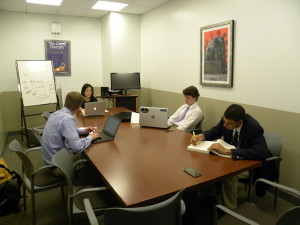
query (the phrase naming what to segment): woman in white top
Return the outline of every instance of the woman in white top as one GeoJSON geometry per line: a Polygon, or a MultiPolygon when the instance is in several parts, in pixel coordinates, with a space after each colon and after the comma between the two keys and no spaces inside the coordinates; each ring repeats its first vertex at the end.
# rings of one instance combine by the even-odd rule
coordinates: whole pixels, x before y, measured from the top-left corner
{"type": "Polygon", "coordinates": [[[177,129],[179,129],[185,131],[195,128],[196,125],[201,121],[202,117],[202,111],[198,104],[197,103],[198,97],[200,96],[199,92],[197,88],[193,86],[189,86],[183,90],[183,94],[185,98],[185,104],[178,108],[176,112],[168,119],[168,125],[173,125],[177,127],[177,129]]]}

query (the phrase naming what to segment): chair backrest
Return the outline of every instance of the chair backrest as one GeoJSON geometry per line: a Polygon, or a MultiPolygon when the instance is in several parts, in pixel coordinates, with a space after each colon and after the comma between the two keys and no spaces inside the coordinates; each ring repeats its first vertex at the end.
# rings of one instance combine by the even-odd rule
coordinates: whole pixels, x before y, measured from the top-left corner
{"type": "Polygon", "coordinates": [[[294,207],[283,213],[279,218],[276,224],[277,225],[299,225],[300,221],[300,206],[296,206],[298,207],[294,207]]]}
{"type": "Polygon", "coordinates": [[[50,112],[45,112],[40,115],[43,117],[44,117],[46,121],[48,120],[51,114],[50,112]]]}
{"type": "Polygon", "coordinates": [[[107,209],[104,214],[104,225],[111,225],[145,225],[181,225],[181,201],[183,190],[180,190],[177,194],[170,198],[162,202],[152,205],[143,207],[135,208],[115,208],[107,209]]]}
{"type": "Polygon", "coordinates": [[[264,136],[266,140],[268,149],[269,149],[273,156],[280,156],[282,147],[284,143],[284,138],[276,134],[265,131],[264,134],[264,136]]]}
{"type": "Polygon", "coordinates": [[[21,159],[26,177],[31,180],[31,175],[34,171],[34,168],[32,163],[29,157],[26,155],[22,146],[17,140],[13,140],[8,146],[9,149],[17,154],[20,159],[21,159]]]}
{"type": "Polygon", "coordinates": [[[69,190],[69,194],[72,194],[73,190],[72,185],[74,171],[73,173],[73,162],[72,158],[70,154],[67,150],[63,148],[54,155],[52,159],[52,164],[60,169],[63,173],[67,181],[69,190]]]}
{"type": "Polygon", "coordinates": [[[196,127],[196,129],[200,129],[201,131],[202,127],[202,124],[205,118],[204,114],[203,116],[202,114],[202,118],[199,122],[196,127]]]}
{"type": "Polygon", "coordinates": [[[205,118],[203,114],[202,117],[200,121],[193,127],[186,130],[186,132],[191,133],[200,134],[202,131],[202,124],[204,120],[204,119],[205,118]]]}

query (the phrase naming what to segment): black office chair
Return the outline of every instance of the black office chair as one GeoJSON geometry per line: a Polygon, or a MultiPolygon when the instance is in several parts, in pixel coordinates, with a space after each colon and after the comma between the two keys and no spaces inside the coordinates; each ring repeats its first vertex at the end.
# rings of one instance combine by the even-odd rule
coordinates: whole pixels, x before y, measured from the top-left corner
{"type": "MultiPolygon", "coordinates": [[[[110,208],[105,210],[104,217],[104,225],[155,225],[181,225],[182,205],[184,201],[181,201],[183,190],[182,190],[170,198],[162,202],[152,205],[143,207],[131,208],[110,208]]],[[[90,205],[89,199],[84,199],[84,202],[88,217],[91,225],[97,225],[99,224],[95,215],[90,205]]]]}
{"type": "MultiPolygon", "coordinates": [[[[247,224],[254,225],[299,225],[300,219],[300,206],[293,207],[282,214],[278,219],[272,216],[260,209],[252,202],[245,202],[237,207],[235,210],[231,210],[221,205],[216,205],[214,213],[214,225],[243,225],[247,224]],[[218,209],[226,213],[226,214],[218,220],[218,209]]],[[[300,199],[300,191],[283,185],[260,178],[255,181],[254,185],[255,187],[257,183],[262,182],[275,187],[291,195],[300,199]]]]}

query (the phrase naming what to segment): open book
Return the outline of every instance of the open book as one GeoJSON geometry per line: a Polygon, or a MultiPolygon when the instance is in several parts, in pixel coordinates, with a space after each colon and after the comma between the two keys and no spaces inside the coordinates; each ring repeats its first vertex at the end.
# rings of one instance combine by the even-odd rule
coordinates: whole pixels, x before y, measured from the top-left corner
{"type": "Polygon", "coordinates": [[[225,155],[223,155],[214,150],[210,151],[208,149],[212,144],[217,143],[221,144],[224,148],[231,149],[236,149],[236,147],[232,145],[231,145],[224,141],[220,139],[216,140],[218,141],[203,141],[196,145],[194,145],[192,144],[187,147],[187,150],[199,152],[209,154],[207,153],[211,153],[210,152],[220,156],[231,158],[231,156],[225,155]]]}

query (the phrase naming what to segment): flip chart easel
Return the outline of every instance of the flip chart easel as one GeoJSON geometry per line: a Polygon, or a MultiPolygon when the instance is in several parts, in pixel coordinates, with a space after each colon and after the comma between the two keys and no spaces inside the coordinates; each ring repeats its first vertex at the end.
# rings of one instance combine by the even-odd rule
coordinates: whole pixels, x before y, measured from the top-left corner
{"type": "MultiPolygon", "coordinates": [[[[52,61],[48,60],[16,60],[16,68],[18,80],[18,85],[20,94],[21,108],[21,127],[24,127],[27,140],[28,147],[30,147],[27,128],[26,119],[27,116],[35,116],[41,114],[25,114],[25,107],[55,104],[57,109],[59,108],[58,97],[56,92],[55,81],[53,73],[53,68],[52,61]]],[[[22,136],[23,139],[23,132],[21,128],[22,136]]]]}

